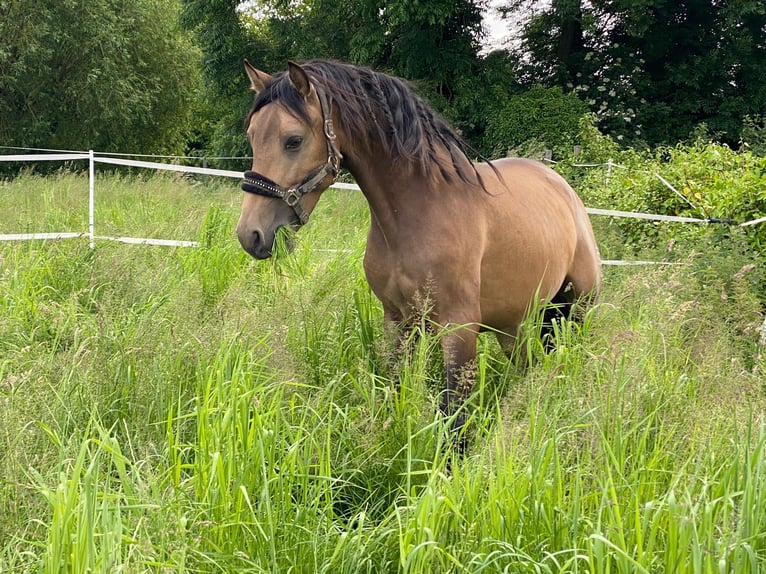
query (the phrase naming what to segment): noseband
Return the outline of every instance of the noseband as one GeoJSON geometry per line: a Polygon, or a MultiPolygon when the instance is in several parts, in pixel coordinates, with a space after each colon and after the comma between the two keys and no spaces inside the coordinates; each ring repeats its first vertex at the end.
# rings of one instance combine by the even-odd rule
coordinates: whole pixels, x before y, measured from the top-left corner
{"type": "Polygon", "coordinates": [[[332,178],[331,185],[336,180],[342,155],[336,145],[336,136],[331,115],[331,102],[323,92],[317,88],[316,92],[320,103],[328,156],[327,162],[314,170],[296,187],[288,189],[283,187],[266,177],[254,171],[246,171],[241,186],[243,191],[259,195],[283,200],[288,206],[292,208],[299,220],[301,225],[306,225],[310,215],[304,210],[299,201],[303,196],[316,190],[328,175],[332,178]]]}

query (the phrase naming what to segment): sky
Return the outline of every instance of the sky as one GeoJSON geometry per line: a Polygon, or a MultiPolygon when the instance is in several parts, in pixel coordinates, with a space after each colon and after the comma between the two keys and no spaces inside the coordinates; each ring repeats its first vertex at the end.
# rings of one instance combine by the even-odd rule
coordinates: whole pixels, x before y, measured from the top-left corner
{"type": "Polygon", "coordinates": [[[483,42],[485,51],[489,52],[494,49],[502,48],[505,39],[509,36],[509,22],[501,20],[500,16],[497,12],[495,7],[502,4],[504,0],[490,0],[489,4],[489,8],[485,10],[483,24],[488,34],[483,42]]]}

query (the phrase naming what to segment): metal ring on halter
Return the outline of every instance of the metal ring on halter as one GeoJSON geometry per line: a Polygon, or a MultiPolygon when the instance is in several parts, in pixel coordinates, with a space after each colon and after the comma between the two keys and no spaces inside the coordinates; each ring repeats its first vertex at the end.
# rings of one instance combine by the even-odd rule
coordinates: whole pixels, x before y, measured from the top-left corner
{"type": "Polygon", "coordinates": [[[283,199],[288,206],[293,207],[299,202],[300,196],[295,189],[288,189],[283,199]]]}

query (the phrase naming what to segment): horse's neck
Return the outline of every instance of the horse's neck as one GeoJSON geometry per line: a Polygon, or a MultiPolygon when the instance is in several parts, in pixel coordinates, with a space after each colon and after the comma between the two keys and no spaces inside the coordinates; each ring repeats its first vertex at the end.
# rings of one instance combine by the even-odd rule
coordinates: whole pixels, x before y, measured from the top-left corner
{"type": "Polygon", "coordinates": [[[427,185],[424,175],[400,163],[396,164],[384,155],[349,162],[348,168],[365,196],[370,208],[374,224],[378,225],[383,232],[395,232],[402,223],[402,218],[413,205],[405,205],[408,201],[412,203],[417,201],[417,194],[411,193],[414,188],[422,188],[427,185]]]}

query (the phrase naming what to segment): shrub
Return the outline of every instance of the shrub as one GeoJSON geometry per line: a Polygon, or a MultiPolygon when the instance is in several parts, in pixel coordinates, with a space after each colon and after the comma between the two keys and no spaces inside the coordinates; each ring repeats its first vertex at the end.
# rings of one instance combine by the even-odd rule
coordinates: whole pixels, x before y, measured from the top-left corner
{"type": "Polygon", "coordinates": [[[760,116],[745,116],[743,119],[743,125],[740,136],[740,140],[743,147],[751,152],[762,156],[766,154],[766,120],[760,116]]]}
{"type": "Polygon", "coordinates": [[[484,150],[493,157],[505,156],[510,149],[517,148],[531,141],[539,142],[560,154],[568,154],[577,140],[580,120],[587,112],[587,106],[573,94],[565,94],[559,87],[547,88],[536,86],[527,92],[511,97],[503,104],[490,112],[483,144],[484,150]]]}

